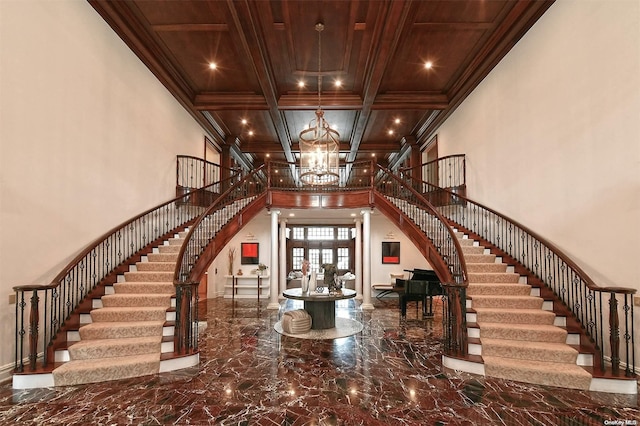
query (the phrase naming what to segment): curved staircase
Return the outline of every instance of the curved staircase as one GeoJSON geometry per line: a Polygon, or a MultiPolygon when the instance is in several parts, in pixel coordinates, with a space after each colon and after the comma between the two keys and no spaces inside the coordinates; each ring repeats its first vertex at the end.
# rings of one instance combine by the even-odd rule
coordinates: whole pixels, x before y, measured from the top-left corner
{"type": "MultiPolygon", "coordinates": [[[[633,394],[637,392],[635,380],[594,376],[595,351],[581,327],[567,326],[577,322],[574,318],[562,316],[567,311],[562,309],[554,311],[555,306],[562,306],[558,298],[538,280],[531,279],[533,284],[528,283],[530,276],[515,273],[515,265],[508,265],[488,249],[453,226],[466,263],[468,284],[466,291],[467,355],[461,358],[443,355],[443,365],[448,368],[486,376],[535,384],[585,390],[633,394]]],[[[412,222],[420,228],[436,247],[445,244],[442,234],[435,232],[434,219],[419,205],[408,200],[386,195],[387,199],[393,204],[412,222]]]]}
{"type": "Polygon", "coordinates": [[[467,238],[461,233],[457,233],[461,243],[467,266],[469,285],[467,289],[467,320],[470,354],[482,356],[484,375],[505,379],[552,386],[590,390],[592,376],[582,366],[593,366],[592,354],[579,354],[579,335],[570,335],[564,327],[563,318],[558,317],[552,312],[553,304],[542,299],[539,295],[539,289],[532,287],[526,283],[526,277],[521,277],[494,255],[473,240],[467,238]]]}
{"type": "Polygon", "coordinates": [[[40,381],[39,386],[66,386],[128,378],[159,373],[195,365],[199,362],[198,354],[180,358],[174,355],[175,291],[173,279],[178,254],[187,232],[185,231],[166,241],[134,265],[130,265],[130,271],[119,276],[117,282],[111,286],[106,285],[103,297],[94,299],[89,313],[80,314],[80,327],[76,330],[67,331],[67,347],[55,350],[55,361],[62,364],[56,367],[51,374],[41,374],[30,376],[16,376],[40,381]]]}

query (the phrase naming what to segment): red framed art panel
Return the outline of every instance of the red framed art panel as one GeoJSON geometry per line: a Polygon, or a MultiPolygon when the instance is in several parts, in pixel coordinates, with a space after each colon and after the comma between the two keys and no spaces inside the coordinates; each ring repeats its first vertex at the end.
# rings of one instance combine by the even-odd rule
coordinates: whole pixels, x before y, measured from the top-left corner
{"type": "Polygon", "coordinates": [[[400,242],[382,242],[382,264],[400,264],[400,242]]]}
{"type": "Polygon", "coordinates": [[[259,243],[241,243],[241,264],[249,264],[247,265],[255,264],[259,264],[259,243]]]}

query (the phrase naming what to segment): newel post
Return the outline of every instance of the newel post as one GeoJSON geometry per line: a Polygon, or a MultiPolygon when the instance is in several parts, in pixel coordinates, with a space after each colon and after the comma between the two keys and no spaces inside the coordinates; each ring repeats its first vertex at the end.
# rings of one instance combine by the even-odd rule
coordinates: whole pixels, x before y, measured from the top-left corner
{"type": "Polygon", "coordinates": [[[30,300],[31,302],[29,321],[29,365],[31,371],[35,371],[37,358],[38,348],[39,319],[39,299],[37,291],[34,289],[30,300]]]}
{"type": "Polygon", "coordinates": [[[619,366],[620,362],[619,347],[620,342],[619,335],[619,326],[618,303],[616,296],[616,293],[612,292],[610,294],[609,306],[610,310],[609,314],[610,332],[611,361],[612,367],[612,372],[615,376],[619,374],[619,366]]]}

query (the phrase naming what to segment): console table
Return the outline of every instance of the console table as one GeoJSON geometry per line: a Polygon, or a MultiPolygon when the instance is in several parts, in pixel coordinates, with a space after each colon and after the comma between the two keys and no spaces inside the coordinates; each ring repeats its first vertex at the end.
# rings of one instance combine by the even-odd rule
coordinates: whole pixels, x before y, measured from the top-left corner
{"type": "Polygon", "coordinates": [[[227,282],[225,285],[225,289],[231,289],[231,294],[227,295],[225,290],[224,298],[254,298],[257,296],[258,302],[264,289],[269,289],[269,275],[262,275],[248,274],[246,275],[226,275],[227,282]]]}

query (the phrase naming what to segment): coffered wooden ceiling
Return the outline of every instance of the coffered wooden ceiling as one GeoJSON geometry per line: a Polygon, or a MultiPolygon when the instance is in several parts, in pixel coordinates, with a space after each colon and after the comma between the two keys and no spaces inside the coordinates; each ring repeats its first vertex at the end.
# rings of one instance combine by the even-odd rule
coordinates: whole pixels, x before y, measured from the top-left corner
{"type": "Polygon", "coordinates": [[[93,7],[207,131],[217,146],[230,145],[234,153],[255,164],[263,162],[269,153],[271,159],[296,161],[298,150],[298,134],[314,117],[318,102],[318,34],[314,24],[323,22],[321,69],[322,79],[321,104],[328,122],[340,132],[342,159],[353,161],[376,156],[380,162],[399,161],[412,143],[420,147],[429,141],[438,127],[550,6],[552,1],[497,0],[393,1],[319,0],[133,0],[127,1],[89,0],[93,7]],[[343,82],[339,88],[333,84],[336,80],[343,82]]]}

